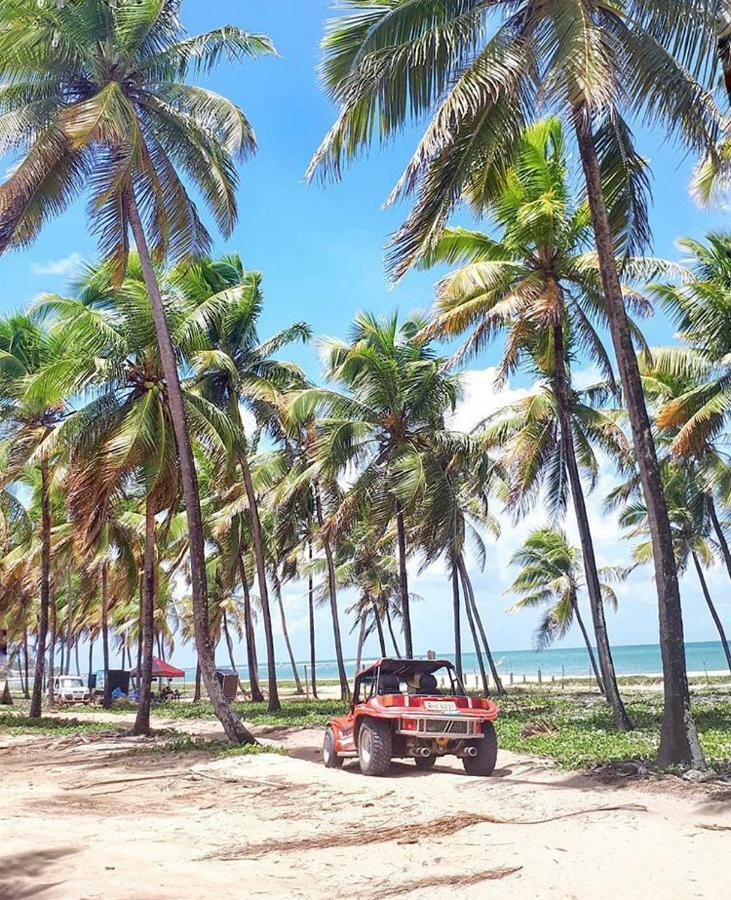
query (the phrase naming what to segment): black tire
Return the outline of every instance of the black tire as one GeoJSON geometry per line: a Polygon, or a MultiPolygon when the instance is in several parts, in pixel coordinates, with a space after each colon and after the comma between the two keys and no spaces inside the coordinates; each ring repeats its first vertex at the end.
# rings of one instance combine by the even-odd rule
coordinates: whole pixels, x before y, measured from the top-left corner
{"type": "Polygon", "coordinates": [[[361,726],[358,736],[358,755],[362,774],[369,776],[384,776],[388,774],[390,768],[392,755],[392,731],[389,723],[381,720],[373,719],[367,719],[361,726]]]}
{"type": "Polygon", "coordinates": [[[468,774],[478,776],[490,776],[494,771],[497,759],[498,743],[495,729],[491,721],[483,724],[483,739],[475,743],[478,751],[476,756],[463,758],[464,769],[468,774]]]}
{"type": "Polygon", "coordinates": [[[332,727],[328,726],[325,732],[323,743],[323,748],[322,752],[324,765],[328,768],[341,768],[343,764],[343,758],[337,755],[336,750],[335,736],[332,727]]]}
{"type": "Polygon", "coordinates": [[[414,760],[417,768],[421,770],[428,770],[434,767],[437,760],[437,756],[432,755],[425,757],[415,757],[414,760]]]}

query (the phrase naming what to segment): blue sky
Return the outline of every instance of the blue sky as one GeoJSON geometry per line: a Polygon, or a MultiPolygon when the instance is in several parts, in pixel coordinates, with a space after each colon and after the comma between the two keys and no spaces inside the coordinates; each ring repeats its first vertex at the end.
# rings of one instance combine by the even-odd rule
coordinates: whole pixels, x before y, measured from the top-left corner
{"type": "MultiPolygon", "coordinates": [[[[434,273],[413,273],[392,290],[384,275],[383,246],[404,215],[404,207],[383,211],[382,205],[415,144],[418,130],[410,130],[385,150],[376,149],[353,166],[341,184],[322,189],[303,180],[308,161],[333,119],[333,109],[318,86],[316,68],[323,21],[331,12],[329,3],[318,0],[187,0],[184,6],[186,24],[192,33],[229,23],[271,35],[282,57],[278,59],[264,59],[235,68],[224,65],[208,80],[211,87],[241,104],[254,124],[260,143],[259,155],[243,168],[240,196],[241,220],[231,241],[217,243],[216,251],[237,250],[248,266],[263,271],[266,306],[262,329],[264,334],[297,320],[308,320],[316,334],[344,334],[354,313],[363,308],[386,312],[398,307],[402,313],[430,306],[434,273]]],[[[7,310],[24,305],[42,290],[62,291],[79,259],[93,260],[96,246],[87,228],[82,204],[49,225],[32,248],[0,258],[0,308],[7,310]]],[[[727,212],[706,213],[695,208],[686,190],[694,160],[664,141],[662,135],[637,130],[641,152],[653,162],[655,254],[677,259],[674,241],[678,235],[702,236],[709,228],[726,227],[727,212]]],[[[501,593],[510,578],[505,568],[516,532],[506,523],[510,537],[488,559],[488,575],[478,578],[478,590],[492,624],[493,645],[502,649],[527,648],[535,622],[530,614],[516,617],[501,615],[508,603],[501,593]]],[[[623,643],[655,642],[657,630],[653,589],[644,575],[624,590],[623,609],[610,623],[614,640],[623,643]]],[[[416,615],[416,643],[421,653],[429,647],[447,650],[448,589],[440,573],[431,572],[420,578],[415,589],[426,597],[425,606],[416,615]]],[[[692,583],[685,585],[687,638],[697,640],[714,639],[713,627],[692,583]]],[[[615,525],[602,520],[596,500],[597,528],[602,531],[600,551],[608,563],[626,555],[627,547],[617,543],[615,525]]],[[[482,398],[490,392],[489,379],[478,373],[470,377],[464,420],[478,419],[482,398]]],[[[297,655],[304,655],[306,642],[301,591],[291,593],[297,655]]],[[[660,317],[647,324],[646,332],[651,343],[671,340],[672,327],[660,317]]],[[[291,355],[315,377],[320,369],[313,348],[301,348],[291,355]]],[[[712,577],[719,600],[728,594],[719,570],[712,577]]],[[[474,365],[477,370],[495,364],[496,350],[474,365]]],[[[728,621],[731,605],[727,600],[720,607],[728,621]]],[[[323,654],[327,655],[328,639],[323,629],[323,654]]]]}

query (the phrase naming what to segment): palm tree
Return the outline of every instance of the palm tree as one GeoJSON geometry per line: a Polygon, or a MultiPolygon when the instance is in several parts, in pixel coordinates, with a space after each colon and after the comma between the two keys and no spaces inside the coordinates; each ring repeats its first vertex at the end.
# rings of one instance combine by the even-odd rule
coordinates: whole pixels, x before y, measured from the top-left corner
{"type": "Polygon", "coordinates": [[[242,407],[253,413],[259,427],[269,428],[278,434],[277,407],[280,395],[304,384],[304,376],[294,364],[275,360],[272,355],[293,342],[310,340],[310,328],[304,323],[296,323],[261,342],[258,334],[258,323],[262,310],[261,275],[255,272],[245,272],[239,256],[230,256],[218,261],[205,261],[181,274],[179,284],[189,308],[181,332],[185,344],[191,347],[196,389],[204,399],[225,411],[237,430],[235,460],[241,470],[249,510],[258,584],[266,637],[269,681],[269,708],[273,711],[279,708],[276,674],[276,665],[267,579],[266,551],[258,502],[249,461],[250,443],[245,433],[241,416],[242,407]]]}
{"type": "MultiPolygon", "coordinates": [[[[574,622],[579,625],[597,682],[601,685],[601,678],[591,642],[578,605],[578,598],[582,588],[580,551],[569,545],[565,534],[561,531],[549,529],[541,529],[531,533],[520,550],[513,555],[511,563],[522,568],[508,591],[521,597],[511,608],[512,613],[528,608],[548,607],[536,631],[535,644],[537,650],[545,649],[566,635],[574,622]]],[[[616,599],[612,590],[607,584],[602,584],[602,590],[605,600],[609,600],[616,609],[616,599]]]]}
{"type": "Polygon", "coordinates": [[[372,142],[377,132],[383,141],[400,132],[408,121],[432,115],[425,133],[392,196],[417,193],[416,205],[392,244],[392,267],[397,276],[433,248],[449,215],[469,187],[480,196],[480,210],[500,186],[523,127],[538,108],[555,108],[573,127],[581,159],[611,333],[627,406],[643,489],[651,514],[664,677],[665,709],[659,755],[661,763],[704,762],[692,715],[684,654],[681,606],[669,521],[649,417],[646,410],[615,255],[643,246],[649,240],[646,167],[636,150],[626,115],[662,126],[700,154],[714,147],[723,124],[711,96],[698,79],[712,76],[716,63],[716,5],[689,0],[654,0],[609,6],[584,0],[568,3],[535,3],[528,0],[461,0],[451,3],[415,3],[410,0],[350,0],[345,13],[330,24],[324,43],[323,81],[340,114],[312,162],[309,173],[338,178],[345,163],[372,142]]]}
{"type": "MultiPolygon", "coordinates": [[[[141,264],[135,255],[128,260],[127,274],[119,286],[115,285],[107,264],[87,272],[76,298],[45,297],[38,308],[47,315],[56,315],[55,337],[67,350],[65,357],[57,361],[53,372],[59,385],[73,385],[93,395],[89,403],[68,417],[61,430],[62,437],[73,449],[68,503],[87,548],[95,544],[98,530],[105,523],[112,499],[124,491],[137,490],[144,498],[144,551],[142,580],[140,698],[135,729],[138,734],[149,732],[156,577],[156,515],[174,508],[179,501],[179,455],[174,429],[171,398],[161,361],[141,264]]],[[[225,466],[232,437],[224,418],[213,405],[187,391],[184,395],[189,433],[225,466]]],[[[172,323],[180,322],[181,313],[176,307],[177,296],[169,275],[157,274],[172,323]]],[[[41,370],[34,380],[42,384],[48,374],[41,370]]],[[[239,740],[245,735],[239,726],[239,740]]]]}
{"type": "Polygon", "coordinates": [[[328,470],[328,461],[317,458],[318,440],[322,430],[312,403],[302,403],[300,395],[295,392],[293,396],[286,397],[277,412],[277,423],[281,429],[279,437],[282,448],[279,456],[280,474],[278,486],[272,494],[272,502],[280,509],[280,523],[289,532],[290,558],[301,557],[292,567],[291,574],[297,569],[307,575],[310,636],[310,658],[314,683],[316,662],[314,638],[315,588],[313,577],[318,567],[315,563],[313,546],[319,544],[324,554],[325,596],[329,603],[341,697],[343,701],[351,695],[344,660],[338,603],[338,580],[336,568],[336,554],[342,535],[333,535],[326,525],[326,516],[342,502],[342,493],[332,472],[328,470]]]}
{"type": "MultiPolygon", "coordinates": [[[[731,579],[731,552],[725,532],[725,525],[718,513],[717,502],[726,509],[731,491],[731,465],[724,450],[721,434],[725,388],[723,375],[725,370],[713,358],[719,347],[706,352],[704,337],[702,346],[652,348],[651,356],[639,359],[645,394],[652,400],[663,428],[659,431],[659,438],[665,447],[669,442],[673,460],[688,467],[695,478],[703,481],[708,516],[728,574],[731,579]]],[[[654,288],[662,297],[675,295],[676,289],[673,285],[654,288]]],[[[708,293],[710,282],[703,282],[699,287],[703,293],[708,293]]],[[[686,285],[686,290],[693,290],[692,285],[686,285]]],[[[723,293],[717,297],[723,302],[723,293]]]]}
{"type": "Polygon", "coordinates": [[[40,472],[40,512],[39,516],[40,560],[39,576],[40,599],[34,680],[29,716],[40,719],[44,679],[44,667],[51,602],[51,488],[54,451],[51,438],[68,411],[59,384],[50,379],[43,379],[41,383],[29,385],[29,380],[56,360],[59,348],[46,329],[34,317],[16,314],[0,319],[0,436],[8,445],[8,467],[4,473],[3,486],[12,481],[21,468],[30,461],[40,472]]]}
{"type": "Polygon", "coordinates": [[[728,412],[731,389],[729,385],[729,356],[731,345],[731,235],[719,233],[708,234],[705,243],[686,238],[678,242],[680,249],[689,254],[691,275],[680,284],[655,284],[650,287],[673,317],[690,352],[666,358],[667,366],[675,366],[669,374],[691,381],[684,392],[674,385],[675,396],[665,396],[666,401],[658,411],[658,427],[674,433],[672,449],[675,454],[686,458],[703,456],[728,421],[728,412]]]}
{"type": "Polygon", "coordinates": [[[464,598],[465,608],[486,695],[489,690],[480,641],[485,652],[498,693],[503,693],[503,687],[489,647],[481,617],[474,598],[474,590],[465,561],[468,543],[472,547],[481,569],[485,568],[486,550],[481,531],[487,530],[497,537],[500,531],[498,523],[489,511],[488,493],[497,468],[476,442],[463,439],[447,454],[439,445],[406,455],[399,465],[397,490],[408,506],[419,509],[412,526],[415,541],[420,544],[425,566],[441,557],[445,560],[452,587],[456,669],[462,679],[460,589],[464,598]]]}
{"type": "Polygon", "coordinates": [[[0,77],[4,86],[2,140],[4,147],[21,150],[20,162],[0,189],[0,251],[29,244],[50,217],[62,211],[86,187],[91,193],[89,211],[105,257],[111,260],[118,279],[126,271],[130,230],[134,238],[152,311],[177,445],[190,538],[193,603],[196,617],[196,637],[203,678],[217,713],[231,741],[246,739],[243,727],[227,704],[217,680],[206,622],[207,611],[204,538],[195,467],[176,359],[154,263],[168,256],[175,260],[206,254],[211,241],[179,172],[195,185],[208,205],[221,232],[230,234],[237,217],[235,160],[255,151],[254,131],[240,109],[212,91],[186,83],[189,73],[209,71],[223,55],[234,60],[275,52],[269,39],[229,26],[193,38],[186,35],[179,17],[181,0],[104,0],[46,5],[11,0],[0,9],[0,77]]]}
{"type": "MultiPolygon", "coordinates": [[[[709,538],[712,528],[704,485],[698,472],[689,466],[666,462],[663,467],[663,471],[678,569],[681,573],[686,570],[691,561],[697,574],[703,595],[718,633],[728,666],[731,672],[731,649],[721,620],[710,593],[704,569],[715,562],[715,548],[709,538]]],[[[647,536],[648,530],[648,514],[645,505],[640,500],[625,505],[620,515],[620,524],[629,530],[629,537],[647,536]]],[[[633,548],[633,557],[636,564],[647,563],[651,557],[651,545],[645,539],[633,548]]]]}
{"type": "Polygon", "coordinates": [[[297,418],[308,415],[318,406],[323,414],[321,435],[318,442],[317,455],[335,474],[353,466],[357,468],[357,477],[329,524],[329,529],[338,529],[359,509],[365,509],[385,526],[395,518],[397,534],[401,609],[407,658],[413,656],[407,568],[407,511],[395,489],[397,467],[406,454],[440,440],[448,443],[451,437],[439,427],[446,411],[454,409],[459,393],[458,380],[444,371],[443,362],[425,344],[414,339],[424,322],[413,318],[399,325],[397,316],[379,319],[368,313],[359,313],[354,320],[350,344],[332,339],[322,343],[328,360],[327,377],[347,390],[343,395],[333,390],[314,388],[302,392],[294,402],[297,418]]]}
{"type": "MultiPolygon", "coordinates": [[[[529,127],[523,134],[502,188],[490,208],[500,238],[464,229],[447,229],[423,263],[458,262],[463,265],[440,282],[435,318],[424,334],[450,337],[471,330],[468,339],[456,356],[459,360],[475,355],[499,332],[507,332],[506,348],[499,372],[502,379],[526,360],[546,385],[543,394],[508,416],[509,422],[494,426],[490,440],[511,441],[506,457],[512,461],[511,470],[518,475],[511,498],[516,507],[535,497],[535,489],[548,478],[554,512],[563,511],[569,486],[578,527],[602,675],[600,683],[612,707],[618,729],[632,727],[618,691],[601,598],[598,571],[582,481],[582,467],[595,477],[597,466],[587,442],[587,432],[616,458],[629,457],[623,434],[609,419],[576,402],[571,383],[571,363],[581,350],[601,368],[613,386],[613,369],[597,329],[608,324],[596,255],[590,251],[592,235],[588,205],[573,200],[561,121],[552,117],[529,127]],[[517,424],[522,411],[527,421],[517,424]]],[[[620,267],[627,280],[654,271],[668,271],[674,268],[661,260],[625,258],[620,267]]],[[[629,283],[623,287],[627,302],[642,315],[650,305],[629,283]]],[[[644,346],[640,330],[630,321],[637,342],[644,346]]]]}

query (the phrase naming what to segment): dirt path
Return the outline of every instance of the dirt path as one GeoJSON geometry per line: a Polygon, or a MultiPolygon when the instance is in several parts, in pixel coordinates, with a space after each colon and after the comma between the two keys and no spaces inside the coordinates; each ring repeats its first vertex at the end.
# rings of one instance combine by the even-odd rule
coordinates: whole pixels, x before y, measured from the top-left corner
{"type": "Polygon", "coordinates": [[[0,767],[3,793],[0,826],[0,898],[180,900],[253,896],[280,898],[389,898],[613,898],[720,898],[728,888],[728,851],[731,840],[731,791],[669,782],[607,784],[576,774],[558,773],[537,760],[501,752],[493,779],[469,779],[455,763],[422,774],[411,764],[395,764],[390,779],[364,779],[353,762],[340,771],[325,769],[319,761],[320,730],[267,730],[259,733],[287,746],[291,756],[270,754],[217,760],[181,754],[119,756],[119,740],[0,737],[0,767]]]}

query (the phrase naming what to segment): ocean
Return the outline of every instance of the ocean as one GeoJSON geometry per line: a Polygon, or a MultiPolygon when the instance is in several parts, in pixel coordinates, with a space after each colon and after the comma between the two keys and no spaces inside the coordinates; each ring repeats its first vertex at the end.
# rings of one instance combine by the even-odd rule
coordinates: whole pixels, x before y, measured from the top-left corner
{"type": "MultiPolygon", "coordinates": [[[[591,674],[588,654],[585,648],[556,648],[542,651],[497,651],[493,654],[499,672],[506,680],[511,672],[519,683],[525,675],[528,680],[536,680],[539,669],[544,678],[567,676],[587,676],[591,674]]],[[[660,649],[658,644],[614,646],[612,650],[617,675],[653,675],[662,672],[660,649]]],[[[726,671],[726,662],[720,642],[686,643],[686,659],[689,672],[726,671]]],[[[325,680],[338,678],[336,660],[317,660],[317,678],[325,680]]],[[[465,673],[473,673],[479,670],[475,653],[463,653],[463,665],[465,673]]],[[[292,672],[290,664],[280,659],[276,665],[280,679],[291,679],[292,672]]],[[[350,678],[355,674],[355,659],[346,660],[346,670],[350,678]]],[[[301,677],[304,677],[305,667],[310,668],[308,662],[300,661],[297,665],[301,677]]],[[[195,669],[186,669],[186,681],[195,679],[195,669]]],[[[248,675],[248,666],[240,665],[239,671],[243,678],[248,675]]],[[[443,659],[454,660],[453,653],[436,654],[443,659]]],[[[265,678],[265,662],[262,658],[260,664],[261,676],[265,678]]],[[[363,665],[374,660],[371,656],[363,659],[363,665]]],[[[229,667],[220,660],[222,669],[229,667]]]]}

